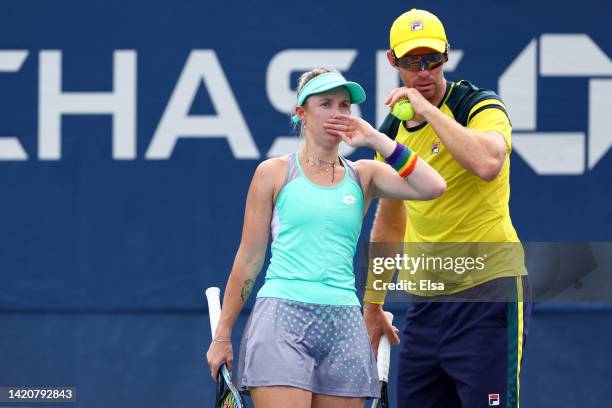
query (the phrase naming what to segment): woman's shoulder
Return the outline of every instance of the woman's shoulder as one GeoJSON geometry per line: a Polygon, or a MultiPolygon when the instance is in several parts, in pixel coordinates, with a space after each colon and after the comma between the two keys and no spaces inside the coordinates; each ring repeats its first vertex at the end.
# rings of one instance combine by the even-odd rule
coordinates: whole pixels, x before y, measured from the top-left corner
{"type": "Polygon", "coordinates": [[[263,161],[259,164],[257,168],[256,173],[260,173],[263,175],[270,176],[279,173],[284,173],[288,165],[290,158],[290,154],[285,156],[277,157],[267,159],[263,161]]]}
{"type": "Polygon", "coordinates": [[[355,161],[351,161],[347,160],[348,164],[353,167],[355,171],[359,172],[361,175],[362,173],[369,174],[372,170],[373,166],[376,166],[377,161],[376,160],[366,159],[360,159],[355,161]]]}
{"type": "Polygon", "coordinates": [[[362,185],[362,188],[366,189],[367,186],[369,186],[375,174],[385,169],[383,168],[388,165],[377,160],[367,159],[361,159],[350,163],[357,174],[362,185]]]}
{"type": "Polygon", "coordinates": [[[274,199],[278,195],[286,177],[286,174],[291,155],[270,158],[263,161],[258,165],[252,180],[256,185],[261,186],[266,189],[270,189],[273,193],[274,199]]]}

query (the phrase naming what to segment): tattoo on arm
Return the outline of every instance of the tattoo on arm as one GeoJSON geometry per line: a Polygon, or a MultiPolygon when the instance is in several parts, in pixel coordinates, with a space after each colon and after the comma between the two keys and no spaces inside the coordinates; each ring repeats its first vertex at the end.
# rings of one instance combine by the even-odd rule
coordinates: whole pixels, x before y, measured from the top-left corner
{"type": "Polygon", "coordinates": [[[246,281],[245,279],[243,286],[241,290],[241,298],[243,303],[245,303],[251,292],[254,284],[254,280],[252,279],[247,279],[246,281]]]}

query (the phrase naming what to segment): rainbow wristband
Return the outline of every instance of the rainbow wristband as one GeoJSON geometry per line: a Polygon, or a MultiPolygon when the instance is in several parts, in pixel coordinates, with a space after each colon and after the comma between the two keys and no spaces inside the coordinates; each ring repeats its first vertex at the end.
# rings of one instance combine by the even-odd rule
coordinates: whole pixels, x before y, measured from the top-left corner
{"type": "Polygon", "coordinates": [[[396,141],[396,146],[394,150],[391,155],[385,158],[386,162],[394,168],[398,172],[401,177],[408,177],[413,171],[416,165],[418,157],[417,153],[412,151],[411,149],[396,141]]]}

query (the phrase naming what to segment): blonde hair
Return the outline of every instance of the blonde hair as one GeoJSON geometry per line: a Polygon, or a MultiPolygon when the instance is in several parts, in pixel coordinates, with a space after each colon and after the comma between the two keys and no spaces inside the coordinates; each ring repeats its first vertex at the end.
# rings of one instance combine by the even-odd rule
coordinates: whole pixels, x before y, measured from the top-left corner
{"type": "MultiPolygon", "coordinates": [[[[337,72],[337,70],[320,67],[319,68],[315,68],[309,71],[304,73],[299,77],[296,90],[297,94],[299,94],[305,85],[307,83],[314,78],[322,74],[332,72],[337,72]]],[[[303,125],[300,121],[300,129],[299,133],[302,138],[305,138],[305,130],[303,125]]],[[[295,132],[298,126],[298,123],[293,123],[293,132],[295,132]]]]}

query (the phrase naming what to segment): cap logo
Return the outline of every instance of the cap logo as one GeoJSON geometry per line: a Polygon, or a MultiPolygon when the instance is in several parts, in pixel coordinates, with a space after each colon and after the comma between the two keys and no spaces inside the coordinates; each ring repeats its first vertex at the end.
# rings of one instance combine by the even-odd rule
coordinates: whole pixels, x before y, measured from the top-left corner
{"type": "Polygon", "coordinates": [[[411,31],[416,31],[423,30],[423,24],[422,20],[415,20],[417,21],[413,21],[410,23],[411,31]]]}

